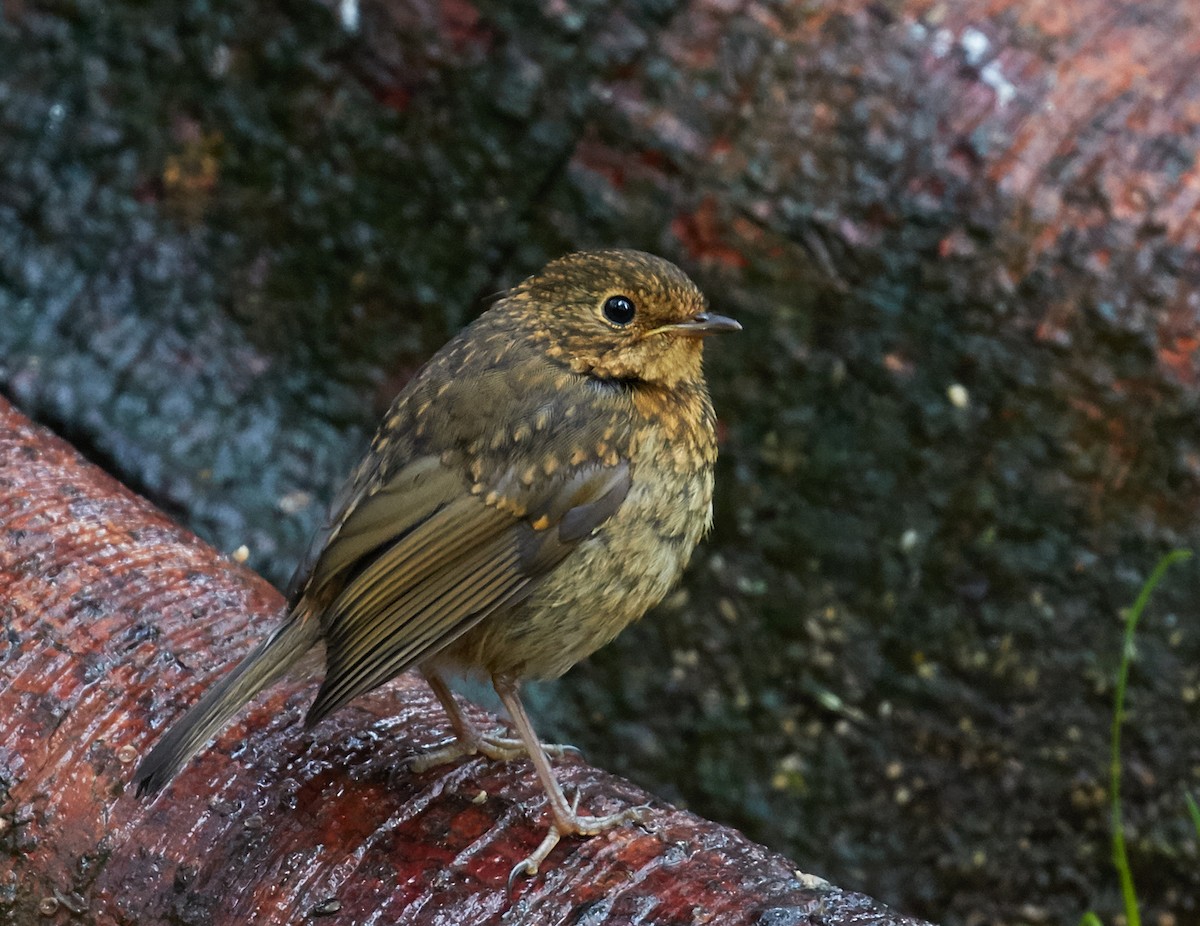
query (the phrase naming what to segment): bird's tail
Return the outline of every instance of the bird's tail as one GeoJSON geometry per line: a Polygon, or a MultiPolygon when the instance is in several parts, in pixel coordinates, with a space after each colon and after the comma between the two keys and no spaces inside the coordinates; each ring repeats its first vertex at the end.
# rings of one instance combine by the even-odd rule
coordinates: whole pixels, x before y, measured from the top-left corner
{"type": "Polygon", "coordinates": [[[229,673],[205,693],[197,703],[169,729],[140,764],[134,776],[138,795],[155,792],[169,782],[216,732],[226,724],[236,712],[258,693],[284,676],[308,650],[318,642],[321,622],[311,617],[293,616],[266,638],[229,673]]]}

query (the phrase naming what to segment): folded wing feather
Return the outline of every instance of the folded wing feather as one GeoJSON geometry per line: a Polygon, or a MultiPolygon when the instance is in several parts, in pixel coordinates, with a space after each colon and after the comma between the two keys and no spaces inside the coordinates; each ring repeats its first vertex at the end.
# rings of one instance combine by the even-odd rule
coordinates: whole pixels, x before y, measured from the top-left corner
{"type": "Polygon", "coordinates": [[[307,718],[310,724],[436,653],[485,618],[518,603],[536,587],[537,582],[618,509],[629,491],[630,475],[625,461],[610,467],[589,463],[567,469],[530,490],[506,473],[495,481],[504,494],[487,501],[488,493],[469,494],[463,481],[432,458],[420,458],[405,466],[379,490],[360,499],[337,530],[337,540],[316,563],[305,593],[332,599],[321,611],[327,668],[325,680],[307,718]]]}

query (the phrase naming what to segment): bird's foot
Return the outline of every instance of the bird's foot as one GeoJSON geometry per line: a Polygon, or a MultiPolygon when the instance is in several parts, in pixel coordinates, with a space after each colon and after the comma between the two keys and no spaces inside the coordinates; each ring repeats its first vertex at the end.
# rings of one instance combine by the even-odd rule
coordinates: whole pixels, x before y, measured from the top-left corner
{"type": "MultiPolygon", "coordinates": [[[[461,737],[446,745],[421,754],[410,761],[410,768],[419,774],[437,766],[455,761],[466,756],[482,755],[496,762],[502,762],[526,756],[527,752],[523,742],[518,738],[489,733],[465,740],[461,737]]],[[[550,758],[559,758],[566,754],[581,755],[580,749],[572,745],[543,743],[541,747],[550,758]]]]}
{"type": "Polygon", "coordinates": [[[577,815],[578,794],[576,794],[569,813],[553,821],[546,836],[534,851],[511,870],[508,880],[508,890],[510,897],[516,880],[520,875],[535,876],[539,868],[560,841],[563,836],[575,836],[592,837],[623,824],[642,822],[650,809],[649,805],[641,805],[616,813],[604,816],[577,815]]]}
{"type": "MultiPolygon", "coordinates": [[[[495,734],[486,734],[481,737],[476,751],[495,761],[506,761],[528,755],[522,739],[495,734]]],[[[579,748],[571,744],[541,743],[541,749],[548,757],[557,759],[569,754],[579,757],[583,755],[579,748]]]]}

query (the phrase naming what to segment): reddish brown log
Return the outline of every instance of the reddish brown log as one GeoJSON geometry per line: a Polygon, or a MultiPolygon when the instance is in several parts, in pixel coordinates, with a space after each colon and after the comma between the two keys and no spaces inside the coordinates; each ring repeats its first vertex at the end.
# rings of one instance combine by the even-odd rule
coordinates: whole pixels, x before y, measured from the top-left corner
{"type": "MultiPolygon", "coordinates": [[[[507,873],[540,839],[542,798],[528,764],[468,761],[420,775],[406,770],[407,757],[446,738],[445,723],[425,685],[409,676],[306,733],[299,721],[312,692],[303,684],[281,685],[259,701],[155,801],[137,799],[127,785],[140,754],[184,707],[280,615],[281,599],[263,580],[209,548],[0,400],[0,597],[5,633],[0,643],[0,853],[0,912],[8,922],[185,923],[294,923],[316,916],[333,923],[483,923],[492,921],[619,923],[913,923],[864,898],[805,878],[789,863],[733,831],[658,802],[644,827],[628,827],[591,841],[567,840],[553,853],[542,876],[520,882],[511,901],[506,894],[507,873]]],[[[654,800],[633,786],[575,760],[558,763],[563,777],[598,812],[654,800]]]]}

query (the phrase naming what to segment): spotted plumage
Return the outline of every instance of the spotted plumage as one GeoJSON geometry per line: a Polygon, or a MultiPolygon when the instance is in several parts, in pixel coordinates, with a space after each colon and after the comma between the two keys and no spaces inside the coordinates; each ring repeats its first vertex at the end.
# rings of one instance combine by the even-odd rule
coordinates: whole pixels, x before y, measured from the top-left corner
{"type": "Polygon", "coordinates": [[[422,667],[441,698],[466,749],[485,752],[495,742],[469,728],[440,680],[444,672],[475,672],[492,680],[510,710],[551,799],[552,834],[592,832],[616,821],[578,816],[567,807],[516,696],[520,679],[559,676],[661,600],[677,579],[710,522],[716,440],[714,414],[702,374],[702,335],[737,328],[736,322],[708,313],[703,295],[678,268],[649,254],[614,250],[568,255],[514,288],[434,356],[395,400],[365,457],[334,504],[328,526],[315,538],[291,588],[289,618],[161,740],[136,773],[140,790],[152,790],[165,783],[244,702],[292,668],[306,650],[323,643],[327,671],[308,718],[311,723],[412,666],[422,667]]]}

